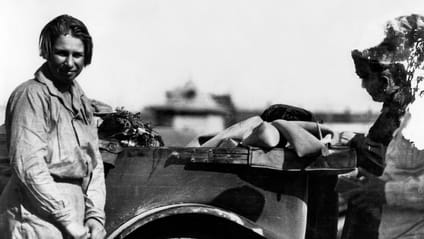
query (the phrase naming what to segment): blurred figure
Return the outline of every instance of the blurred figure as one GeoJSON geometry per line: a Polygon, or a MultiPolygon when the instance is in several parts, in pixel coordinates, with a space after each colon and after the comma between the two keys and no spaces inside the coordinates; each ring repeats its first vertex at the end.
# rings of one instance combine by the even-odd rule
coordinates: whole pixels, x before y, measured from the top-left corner
{"type": "MultiPolygon", "coordinates": [[[[406,76],[406,72],[403,65],[398,62],[390,62],[385,58],[387,43],[388,42],[384,42],[378,46],[361,51],[357,50],[352,51],[352,56],[355,66],[356,72],[362,81],[362,86],[376,102],[383,102],[383,106],[380,115],[370,129],[367,135],[344,132],[341,135],[342,140],[357,150],[358,160],[358,166],[377,176],[382,174],[385,164],[385,158],[386,148],[391,140],[394,132],[399,126],[401,117],[405,114],[406,107],[412,100],[411,85],[406,76]]],[[[348,205],[347,213],[342,235],[342,239],[365,238],[378,238],[378,229],[380,218],[381,208],[377,207],[371,210],[362,210],[349,202],[348,205]]]]}
{"type": "Polygon", "coordinates": [[[89,100],[75,79],[87,65],[91,64],[92,52],[92,40],[85,25],[79,20],[67,15],[61,15],[49,22],[43,29],[40,36],[40,55],[47,61],[35,72],[35,78],[27,81],[16,88],[9,99],[6,111],[6,130],[8,150],[13,173],[0,197],[0,230],[2,238],[74,238],[83,239],[88,238],[97,239],[104,238],[106,233],[104,227],[105,184],[101,157],[99,151],[97,130],[89,100]]]}
{"type": "Polygon", "coordinates": [[[402,16],[388,22],[386,26],[386,36],[378,46],[361,51],[355,50],[351,53],[355,63],[356,71],[363,81],[363,86],[375,101],[384,102],[382,113],[366,137],[359,135],[352,138],[349,143],[359,150],[358,157],[359,170],[358,187],[342,193],[343,197],[349,200],[349,209],[343,234],[343,238],[424,238],[424,192],[424,136],[424,100],[423,96],[422,73],[424,54],[424,17],[414,14],[407,16],[402,16]],[[381,206],[382,207],[381,222],[379,226],[379,219],[381,206]],[[378,177],[381,173],[384,168],[382,177],[378,177]]]}

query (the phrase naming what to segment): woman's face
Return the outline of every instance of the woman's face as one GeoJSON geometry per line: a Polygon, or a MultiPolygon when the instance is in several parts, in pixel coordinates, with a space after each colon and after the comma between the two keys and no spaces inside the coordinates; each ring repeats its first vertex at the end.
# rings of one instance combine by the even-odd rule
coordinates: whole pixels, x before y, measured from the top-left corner
{"type": "Polygon", "coordinates": [[[80,74],[84,66],[84,45],[82,41],[78,38],[74,37],[70,34],[62,35],[57,38],[53,46],[53,50],[52,54],[48,60],[48,65],[51,73],[56,81],[66,85],[71,84],[76,77],[80,74]]]}

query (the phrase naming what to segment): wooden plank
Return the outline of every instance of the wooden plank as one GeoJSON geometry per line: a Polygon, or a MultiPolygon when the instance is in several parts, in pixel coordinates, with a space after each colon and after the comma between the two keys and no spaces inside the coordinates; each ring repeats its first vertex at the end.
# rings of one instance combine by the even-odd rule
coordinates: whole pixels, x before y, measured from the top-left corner
{"type": "Polygon", "coordinates": [[[240,147],[236,148],[208,148],[194,147],[192,148],[169,148],[172,154],[182,159],[192,163],[207,163],[230,164],[246,164],[249,156],[249,149],[240,147]]]}
{"type": "Polygon", "coordinates": [[[146,148],[142,149],[133,149],[127,152],[132,155],[142,155],[159,149],[167,151],[171,163],[178,164],[196,163],[203,164],[222,164],[245,165],[256,168],[265,168],[282,171],[298,171],[315,172],[327,174],[334,174],[343,173],[352,170],[356,167],[356,154],[354,150],[349,148],[341,149],[329,149],[329,156],[307,157],[299,158],[293,150],[279,148],[275,148],[271,150],[265,150],[253,147],[249,148],[240,147],[232,148],[209,148],[193,147],[191,148],[177,147],[168,148],[167,147],[153,149],[146,148]]]}

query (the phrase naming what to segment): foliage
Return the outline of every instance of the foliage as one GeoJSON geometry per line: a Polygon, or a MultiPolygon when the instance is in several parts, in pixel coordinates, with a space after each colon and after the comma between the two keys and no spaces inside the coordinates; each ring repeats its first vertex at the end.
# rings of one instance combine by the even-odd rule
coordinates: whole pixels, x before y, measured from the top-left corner
{"type": "Polygon", "coordinates": [[[132,113],[126,110],[122,107],[116,109],[115,113],[110,113],[103,117],[103,121],[99,127],[99,137],[103,139],[118,139],[122,146],[127,147],[147,146],[152,147],[158,147],[164,145],[162,138],[158,133],[153,130],[150,124],[143,121],[142,117],[140,112],[132,113]]]}

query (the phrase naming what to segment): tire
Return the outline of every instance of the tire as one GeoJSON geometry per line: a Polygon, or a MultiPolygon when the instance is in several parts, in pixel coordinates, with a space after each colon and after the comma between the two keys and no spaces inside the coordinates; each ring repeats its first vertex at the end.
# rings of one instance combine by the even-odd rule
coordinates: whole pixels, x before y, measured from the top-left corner
{"type": "Polygon", "coordinates": [[[210,216],[188,215],[180,215],[176,216],[173,216],[155,221],[141,227],[124,238],[127,239],[205,239],[230,239],[234,238],[253,239],[262,239],[264,238],[232,222],[216,217],[210,216]]]}

